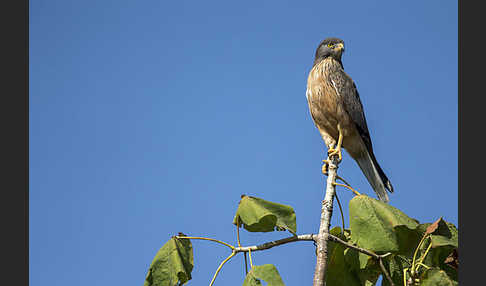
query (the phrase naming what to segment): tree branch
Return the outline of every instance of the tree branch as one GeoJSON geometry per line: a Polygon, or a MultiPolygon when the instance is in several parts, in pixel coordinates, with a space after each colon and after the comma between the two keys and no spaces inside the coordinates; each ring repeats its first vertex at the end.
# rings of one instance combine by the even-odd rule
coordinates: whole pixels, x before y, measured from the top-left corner
{"type": "Polygon", "coordinates": [[[278,240],[268,242],[258,245],[243,247],[237,247],[233,250],[237,253],[240,252],[259,251],[269,249],[279,245],[281,245],[292,242],[301,241],[314,241],[316,236],[315,234],[307,234],[303,235],[293,236],[278,240]]]}
{"type": "Polygon", "coordinates": [[[379,260],[379,265],[383,273],[383,274],[390,284],[391,286],[395,286],[395,285],[388,272],[384,266],[383,263],[383,262],[381,257],[377,259],[379,260]]]}
{"type": "Polygon", "coordinates": [[[331,234],[328,234],[329,240],[339,243],[349,248],[353,249],[357,251],[368,255],[373,257],[374,258],[378,259],[387,257],[387,256],[391,255],[391,253],[387,253],[382,255],[377,254],[372,251],[353,245],[342,240],[338,237],[335,236],[331,234]]]}
{"type": "Polygon", "coordinates": [[[324,200],[322,202],[320,226],[318,235],[316,239],[317,249],[317,258],[313,282],[313,286],[321,286],[325,285],[325,274],[327,267],[328,242],[329,238],[329,230],[333,208],[333,204],[336,188],[335,186],[338,166],[339,162],[337,156],[331,156],[328,160],[328,173],[326,191],[324,200]]]}
{"type": "MultiPolygon", "coordinates": [[[[218,268],[215,274],[211,283],[213,283],[217,275],[224,264],[235,255],[240,252],[246,253],[252,251],[260,251],[272,248],[281,245],[293,242],[302,241],[313,241],[317,243],[322,238],[317,234],[302,234],[304,235],[293,236],[273,241],[268,242],[258,245],[249,246],[243,247],[240,246],[236,247],[215,239],[210,238],[181,236],[176,236],[177,238],[186,239],[199,239],[212,241],[220,243],[226,245],[232,249],[232,254],[228,258],[224,260],[218,268]]],[[[332,241],[341,244],[346,247],[352,249],[370,256],[378,260],[381,269],[385,277],[390,283],[392,285],[394,285],[389,274],[386,270],[382,262],[382,259],[392,254],[390,253],[383,254],[381,255],[377,254],[372,251],[362,248],[346,242],[341,239],[340,238],[329,233],[324,233],[324,239],[327,244],[327,241],[332,241]]]]}
{"type": "Polygon", "coordinates": [[[335,236],[328,234],[329,240],[339,243],[347,247],[368,255],[378,260],[380,268],[383,273],[384,277],[387,279],[391,286],[395,286],[388,272],[384,266],[382,260],[386,257],[393,254],[389,252],[385,254],[379,255],[371,251],[348,243],[335,236]]]}
{"type": "MultiPolygon", "coordinates": [[[[293,242],[302,241],[317,241],[319,235],[315,234],[303,234],[305,235],[292,236],[278,240],[268,242],[258,245],[249,246],[243,247],[235,247],[234,251],[237,253],[239,252],[258,251],[269,249],[277,246],[293,242]]],[[[372,251],[362,248],[346,242],[342,240],[338,237],[331,234],[327,234],[329,240],[343,245],[348,248],[350,248],[362,253],[370,256],[377,259],[384,258],[392,254],[388,253],[381,255],[377,254],[372,251]]]]}

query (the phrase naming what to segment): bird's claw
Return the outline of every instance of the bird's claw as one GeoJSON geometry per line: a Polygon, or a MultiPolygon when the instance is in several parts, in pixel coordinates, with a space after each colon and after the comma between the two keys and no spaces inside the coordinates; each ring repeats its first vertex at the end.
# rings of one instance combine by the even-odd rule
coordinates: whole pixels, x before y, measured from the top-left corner
{"type": "Polygon", "coordinates": [[[342,160],[342,155],[341,148],[339,147],[335,149],[334,148],[330,148],[328,151],[328,156],[329,158],[335,155],[338,155],[338,161],[341,162],[342,160]]]}
{"type": "Polygon", "coordinates": [[[323,160],[321,161],[325,163],[324,165],[323,163],[322,169],[322,173],[327,176],[328,174],[328,172],[329,160],[323,160]]]}

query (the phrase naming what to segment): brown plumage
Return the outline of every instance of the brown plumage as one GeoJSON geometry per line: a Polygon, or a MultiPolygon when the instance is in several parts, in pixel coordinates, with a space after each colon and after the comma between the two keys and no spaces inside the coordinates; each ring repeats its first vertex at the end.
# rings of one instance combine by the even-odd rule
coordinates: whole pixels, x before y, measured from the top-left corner
{"type": "Polygon", "coordinates": [[[344,48],[344,42],[336,38],[326,38],[317,48],[313,67],[308,76],[307,89],[306,95],[311,115],[313,120],[329,150],[339,149],[341,146],[337,146],[340,130],[342,134],[342,146],[357,163],[381,201],[389,202],[386,190],[393,193],[393,187],[378,163],[374,155],[371,140],[359,94],[353,81],[344,71],[341,59],[344,48]]]}

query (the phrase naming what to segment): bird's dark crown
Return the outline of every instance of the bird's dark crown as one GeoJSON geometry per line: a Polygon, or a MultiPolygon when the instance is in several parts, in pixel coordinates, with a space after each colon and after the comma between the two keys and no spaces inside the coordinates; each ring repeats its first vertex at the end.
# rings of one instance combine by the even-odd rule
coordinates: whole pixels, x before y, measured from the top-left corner
{"type": "Polygon", "coordinates": [[[328,57],[332,57],[336,60],[342,65],[341,59],[342,53],[343,50],[336,50],[328,46],[330,45],[334,46],[335,45],[340,44],[344,45],[344,41],[341,39],[333,37],[329,37],[329,38],[324,39],[319,45],[316,51],[315,56],[314,65],[324,59],[328,57]]]}
{"type": "Polygon", "coordinates": [[[332,44],[344,43],[345,42],[341,39],[333,37],[331,37],[324,39],[319,45],[319,47],[323,45],[332,44]]]}

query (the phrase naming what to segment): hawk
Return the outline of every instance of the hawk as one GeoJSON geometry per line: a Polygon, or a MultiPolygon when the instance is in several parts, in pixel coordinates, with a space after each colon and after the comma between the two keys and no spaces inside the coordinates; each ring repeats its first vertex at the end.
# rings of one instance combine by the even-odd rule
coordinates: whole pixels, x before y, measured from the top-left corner
{"type": "Polygon", "coordinates": [[[344,71],[341,59],[344,48],[343,40],[336,38],[327,38],[320,43],[316,51],[313,66],[308,77],[306,95],[311,116],[327,147],[329,156],[338,155],[340,162],[342,158],[341,147],[345,149],[348,153],[357,163],[380,200],[388,203],[389,199],[386,190],[392,193],[393,189],[391,183],[379,165],[373,152],[372,144],[363,108],[356,85],[348,74],[344,71]]]}

